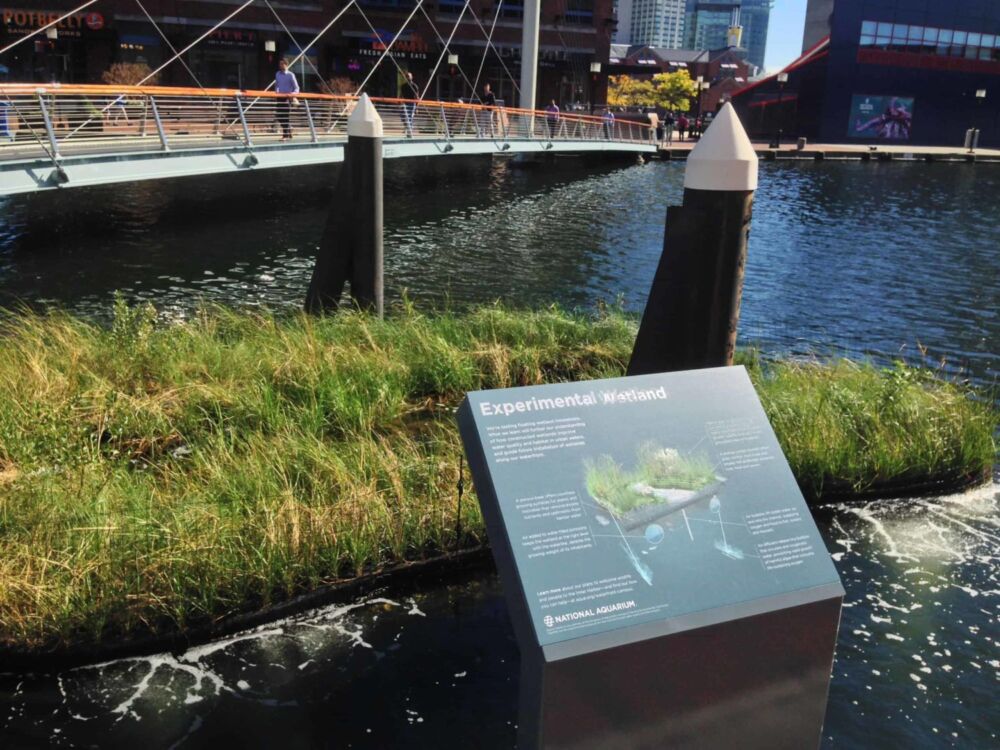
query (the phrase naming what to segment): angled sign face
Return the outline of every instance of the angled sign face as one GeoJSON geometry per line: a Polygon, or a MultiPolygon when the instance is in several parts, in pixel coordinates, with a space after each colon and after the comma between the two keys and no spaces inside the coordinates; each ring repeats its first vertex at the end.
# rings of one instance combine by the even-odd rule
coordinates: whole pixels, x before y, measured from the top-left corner
{"type": "Polygon", "coordinates": [[[519,637],[544,648],[571,645],[575,654],[844,595],[839,578],[744,368],[731,367],[635,377],[470,393],[459,412],[460,429],[519,637]]]}

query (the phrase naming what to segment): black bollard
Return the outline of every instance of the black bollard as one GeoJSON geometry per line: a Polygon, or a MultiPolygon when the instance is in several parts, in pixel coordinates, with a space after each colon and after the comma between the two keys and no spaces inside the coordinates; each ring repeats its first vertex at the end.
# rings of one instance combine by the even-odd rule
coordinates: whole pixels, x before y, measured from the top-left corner
{"type": "Polygon", "coordinates": [[[316,314],[337,309],[345,286],[349,282],[352,300],[358,308],[384,315],[383,270],[383,208],[382,121],[366,93],[362,94],[348,120],[348,139],[343,163],[319,249],[305,304],[305,311],[316,314]]]}
{"type": "Polygon", "coordinates": [[[628,369],[628,375],[634,375],[731,365],[734,355],[754,191],[757,185],[757,156],[731,104],[726,104],[689,155],[685,173],[683,206],[668,207],[663,251],[652,285],[628,369]]]}

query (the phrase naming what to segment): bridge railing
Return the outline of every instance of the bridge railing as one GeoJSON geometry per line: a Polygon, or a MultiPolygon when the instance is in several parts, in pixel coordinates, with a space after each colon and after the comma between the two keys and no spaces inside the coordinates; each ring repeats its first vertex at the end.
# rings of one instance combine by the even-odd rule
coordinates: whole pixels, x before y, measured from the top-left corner
{"type": "MultiPolygon", "coordinates": [[[[260,91],[182,89],[166,87],[79,86],[0,84],[0,161],[44,157],[56,160],[68,154],[140,151],[165,151],[237,144],[249,149],[268,144],[294,145],[346,139],[346,122],[357,102],[356,97],[304,93],[293,97],[260,91]]],[[[545,141],[588,141],[604,139],[617,142],[652,143],[655,134],[648,125],[623,120],[607,123],[600,117],[570,113],[555,115],[542,111],[425,100],[372,99],[381,116],[386,137],[443,140],[473,139],[495,141],[501,151],[505,142],[521,139],[545,141]]]]}

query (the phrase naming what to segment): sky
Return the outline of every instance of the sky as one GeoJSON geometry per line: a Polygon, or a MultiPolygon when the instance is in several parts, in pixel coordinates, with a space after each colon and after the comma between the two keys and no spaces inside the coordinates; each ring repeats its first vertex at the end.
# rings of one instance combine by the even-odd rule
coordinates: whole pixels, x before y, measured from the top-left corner
{"type": "Polygon", "coordinates": [[[799,56],[801,51],[807,0],[776,0],[770,19],[767,46],[765,56],[765,69],[769,72],[775,72],[799,56]]]}

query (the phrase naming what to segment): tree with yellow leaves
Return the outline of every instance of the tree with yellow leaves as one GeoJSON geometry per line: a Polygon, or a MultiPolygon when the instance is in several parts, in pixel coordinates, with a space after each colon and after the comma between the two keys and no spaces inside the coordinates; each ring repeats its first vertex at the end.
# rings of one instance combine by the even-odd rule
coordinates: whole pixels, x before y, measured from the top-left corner
{"type": "Polygon", "coordinates": [[[609,106],[620,107],[645,107],[670,110],[688,111],[691,104],[691,98],[697,96],[697,86],[685,69],[674,73],[657,73],[651,79],[639,80],[626,75],[610,76],[607,102],[609,106]]]}

